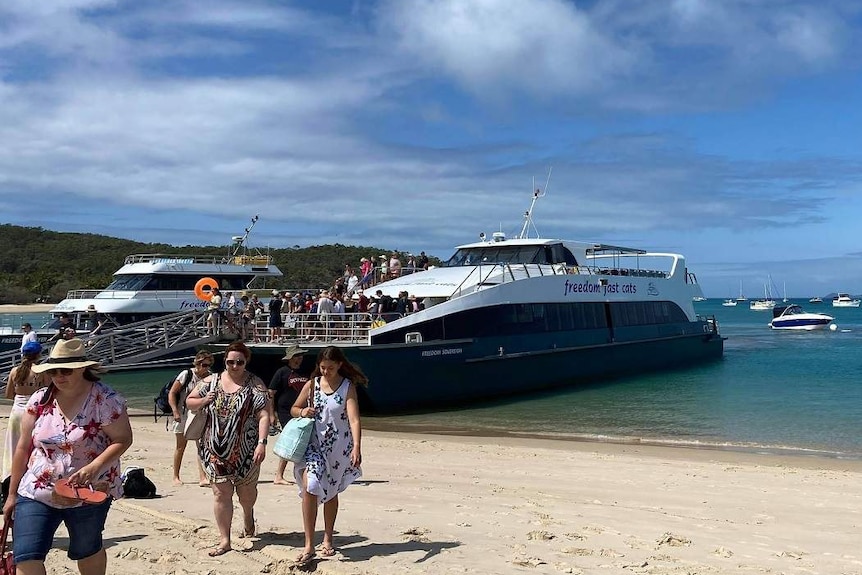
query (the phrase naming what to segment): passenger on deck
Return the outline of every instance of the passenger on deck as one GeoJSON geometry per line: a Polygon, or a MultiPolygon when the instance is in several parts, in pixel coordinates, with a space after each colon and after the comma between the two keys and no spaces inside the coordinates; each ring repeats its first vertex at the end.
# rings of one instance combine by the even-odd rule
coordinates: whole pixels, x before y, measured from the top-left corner
{"type": "Polygon", "coordinates": [[[359,283],[359,279],[357,275],[351,269],[350,274],[346,281],[346,293],[349,297],[354,293],[357,288],[359,283]]]}
{"type": "Polygon", "coordinates": [[[395,278],[400,277],[402,269],[402,265],[400,260],[396,252],[392,252],[390,256],[389,263],[389,274],[391,278],[395,278]]]}
{"type": "Polygon", "coordinates": [[[423,269],[426,270],[429,268],[429,260],[424,251],[421,251],[420,254],[417,264],[423,269]]]}
{"type": "Polygon", "coordinates": [[[281,318],[282,300],[280,294],[277,290],[272,290],[271,298],[268,305],[269,317],[268,326],[270,329],[270,342],[277,342],[281,336],[281,330],[283,323],[281,318]]]}
{"type": "Polygon", "coordinates": [[[385,255],[379,255],[380,262],[379,269],[380,273],[378,282],[386,281],[389,277],[389,273],[388,260],[385,255]]]}
{"type": "Polygon", "coordinates": [[[209,329],[210,335],[216,335],[220,333],[221,325],[221,312],[220,310],[222,298],[219,288],[216,287],[212,289],[212,294],[208,306],[208,311],[207,322],[209,329]]]}
{"type": "Polygon", "coordinates": [[[361,280],[363,283],[363,287],[368,287],[373,279],[374,278],[369,276],[373,269],[373,262],[369,259],[364,257],[360,259],[360,266],[361,280]]]}

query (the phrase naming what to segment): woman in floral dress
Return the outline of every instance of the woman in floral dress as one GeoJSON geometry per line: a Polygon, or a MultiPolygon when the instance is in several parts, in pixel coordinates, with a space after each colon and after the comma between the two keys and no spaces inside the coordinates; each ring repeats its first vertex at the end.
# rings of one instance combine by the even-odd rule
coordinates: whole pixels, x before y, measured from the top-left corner
{"type": "Polygon", "coordinates": [[[35,372],[48,374],[51,385],[32,394],[22,421],[22,439],[18,443],[13,461],[9,496],[3,508],[4,520],[9,521],[15,515],[13,550],[18,573],[45,573],[44,561],[60,523],[65,523],[68,533],[68,557],[76,562],[81,575],[105,575],[107,562],[102,536],[111,501],[122,496],[119,459],[132,443],[132,433],[124,398],[99,380],[98,362],[86,359],[83,341],[75,338],[57,342],[51,351],[48,361],[30,368],[35,372]]]}
{"type": "Polygon", "coordinates": [[[319,352],[313,377],[305,386],[291,409],[292,417],[310,417],[315,419],[315,425],[303,462],[295,464],[294,473],[301,497],[305,544],[302,554],[297,558],[296,565],[307,565],[315,556],[314,537],[318,505],[324,505],[324,536],[320,551],[323,556],[335,555],[333,536],[338,508],[338,495],[361,476],[361,430],[356,385],[367,385],[367,378],[358,367],[350,363],[339,348],[331,346],[319,352]]]}

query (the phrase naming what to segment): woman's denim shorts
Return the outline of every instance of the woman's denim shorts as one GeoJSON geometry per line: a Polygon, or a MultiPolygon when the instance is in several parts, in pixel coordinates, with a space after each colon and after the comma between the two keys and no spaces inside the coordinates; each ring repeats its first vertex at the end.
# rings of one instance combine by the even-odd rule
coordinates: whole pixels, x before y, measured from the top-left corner
{"type": "Polygon", "coordinates": [[[52,547],[55,533],[61,523],[65,523],[69,536],[67,556],[73,560],[84,559],[100,551],[103,546],[102,534],[111,504],[110,497],[106,502],[96,505],[85,504],[79,507],[62,509],[49,506],[41,502],[18,495],[14,513],[13,540],[13,552],[16,563],[34,560],[43,561],[52,547]]]}

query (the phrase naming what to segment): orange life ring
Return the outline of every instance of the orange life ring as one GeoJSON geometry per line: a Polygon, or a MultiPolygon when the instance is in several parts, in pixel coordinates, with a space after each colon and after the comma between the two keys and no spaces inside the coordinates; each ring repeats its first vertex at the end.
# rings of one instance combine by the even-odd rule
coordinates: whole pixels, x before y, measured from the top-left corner
{"type": "Polygon", "coordinates": [[[203,277],[195,283],[194,291],[196,296],[203,301],[210,301],[212,297],[212,291],[214,288],[218,288],[218,282],[212,278],[208,277],[203,277]]]}

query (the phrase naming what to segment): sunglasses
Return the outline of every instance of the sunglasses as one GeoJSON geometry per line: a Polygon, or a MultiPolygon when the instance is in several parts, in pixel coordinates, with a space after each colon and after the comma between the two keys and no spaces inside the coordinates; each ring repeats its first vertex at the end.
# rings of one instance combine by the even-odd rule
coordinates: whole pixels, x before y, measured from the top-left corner
{"type": "Polygon", "coordinates": [[[246,360],[227,360],[226,359],[225,364],[232,366],[241,366],[246,364],[246,360]]]}
{"type": "Polygon", "coordinates": [[[200,363],[198,364],[200,367],[209,368],[212,366],[212,363],[200,363]]]}
{"type": "Polygon", "coordinates": [[[58,376],[56,375],[68,376],[73,373],[73,369],[69,368],[53,368],[45,371],[51,377],[58,376]]]}

